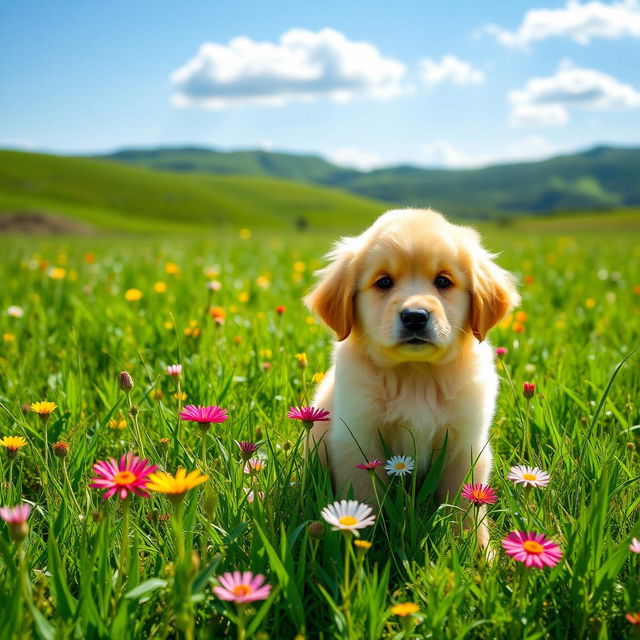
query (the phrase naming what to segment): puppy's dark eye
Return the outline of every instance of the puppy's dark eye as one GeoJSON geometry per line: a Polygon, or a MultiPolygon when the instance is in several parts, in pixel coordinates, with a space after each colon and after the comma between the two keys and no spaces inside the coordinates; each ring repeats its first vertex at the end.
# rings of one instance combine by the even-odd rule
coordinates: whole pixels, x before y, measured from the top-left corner
{"type": "Polygon", "coordinates": [[[392,287],[394,283],[392,279],[387,276],[385,276],[378,279],[375,283],[376,287],[381,290],[387,290],[392,287]]]}
{"type": "Polygon", "coordinates": [[[446,289],[452,286],[452,281],[447,277],[443,275],[438,275],[434,282],[435,286],[439,289],[446,289]]]}

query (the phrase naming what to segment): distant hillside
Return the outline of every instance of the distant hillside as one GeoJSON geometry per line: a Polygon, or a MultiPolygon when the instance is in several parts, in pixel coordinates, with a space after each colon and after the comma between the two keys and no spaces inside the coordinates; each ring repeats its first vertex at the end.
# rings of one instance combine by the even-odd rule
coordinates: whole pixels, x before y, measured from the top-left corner
{"type": "Polygon", "coordinates": [[[384,210],[386,205],[335,189],[268,177],[228,176],[161,172],[94,159],[74,158],[0,150],[0,215],[29,216],[35,213],[79,220],[98,227],[137,230],[179,230],[197,229],[206,226],[250,226],[280,228],[295,227],[326,228],[363,227],[384,210]]]}
{"type": "Polygon", "coordinates": [[[523,213],[537,213],[636,206],[640,204],[640,149],[626,149],[601,146],[582,153],[553,158],[545,161],[491,166],[486,168],[461,170],[429,169],[407,166],[381,169],[366,173],[337,167],[317,157],[259,151],[222,152],[199,148],[134,150],[122,151],[107,157],[120,162],[183,172],[277,176],[344,189],[360,195],[396,204],[411,206],[433,206],[453,215],[478,218],[523,213]]]}

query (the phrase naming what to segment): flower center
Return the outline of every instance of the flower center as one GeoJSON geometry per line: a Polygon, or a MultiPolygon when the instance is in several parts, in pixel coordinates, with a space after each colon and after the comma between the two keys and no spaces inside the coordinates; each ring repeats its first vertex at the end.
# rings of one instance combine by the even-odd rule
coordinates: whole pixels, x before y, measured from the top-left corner
{"type": "Polygon", "coordinates": [[[529,473],[525,473],[522,475],[523,479],[524,479],[528,481],[533,481],[537,479],[536,475],[529,473]]]}
{"type": "Polygon", "coordinates": [[[535,554],[539,554],[543,552],[544,548],[539,542],[532,540],[528,540],[523,543],[523,549],[529,553],[535,554]]]}
{"type": "Polygon", "coordinates": [[[350,515],[346,515],[348,516],[344,516],[339,519],[339,523],[346,526],[351,526],[355,525],[358,521],[356,518],[350,515]]]}
{"type": "Polygon", "coordinates": [[[248,585],[242,584],[238,585],[233,588],[233,594],[236,596],[244,596],[248,595],[251,591],[251,589],[248,585]]]}
{"type": "Polygon", "coordinates": [[[120,471],[115,474],[113,478],[113,482],[117,485],[123,486],[131,484],[136,478],[135,474],[130,471],[126,470],[124,471],[120,471]]]}
{"type": "Polygon", "coordinates": [[[397,462],[395,465],[395,469],[398,470],[402,470],[406,468],[406,467],[405,463],[401,462],[397,462]]]}
{"type": "Polygon", "coordinates": [[[487,494],[485,491],[481,490],[474,490],[472,494],[473,499],[478,500],[484,500],[487,498],[487,494]]]}

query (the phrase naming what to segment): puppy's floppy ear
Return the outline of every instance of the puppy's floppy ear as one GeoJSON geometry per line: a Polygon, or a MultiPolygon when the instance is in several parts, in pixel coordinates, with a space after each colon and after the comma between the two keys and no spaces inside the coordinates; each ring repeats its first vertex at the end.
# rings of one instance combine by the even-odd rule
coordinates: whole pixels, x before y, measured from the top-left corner
{"type": "Polygon", "coordinates": [[[354,320],[354,299],[356,291],[356,274],[357,238],[342,238],[326,256],[330,261],[328,266],[318,271],[319,281],[304,299],[308,308],[319,315],[329,327],[334,330],[339,341],[346,339],[350,334],[354,320]]]}
{"type": "Polygon", "coordinates": [[[515,306],[519,304],[520,298],[515,287],[514,278],[511,274],[498,266],[491,260],[494,256],[479,246],[473,255],[470,325],[475,337],[482,343],[487,332],[496,324],[515,306]]]}

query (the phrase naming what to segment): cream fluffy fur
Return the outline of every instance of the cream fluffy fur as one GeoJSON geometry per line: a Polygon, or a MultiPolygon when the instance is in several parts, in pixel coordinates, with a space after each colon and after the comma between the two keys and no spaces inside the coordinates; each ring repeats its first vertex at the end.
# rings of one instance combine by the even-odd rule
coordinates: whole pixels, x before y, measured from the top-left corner
{"type": "MultiPolygon", "coordinates": [[[[448,436],[443,471],[436,498],[443,503],[456,494],[464,481],[488,482],[491,466],[489,430],[493,417],[498,384],[492,348],[484,340],[485,333],[519,301],[511,276],[492,261],[493,256],[481,247],[478,234],[470,228],[454,225],[434,211],[409,209],[387,212],[358,237],[341,239],[329,254],[330,264],[319,273],[319,282],[306,298],[309,308],[316,312],[337,334],[332,367],[317,391],[312,405],[330,410],[332,422],[317,422],[312,429],[311,443],[330,465],[336,492],[343,495],[351,489],[359,500],[370,500],[373,486],[367,473],[355,468],[356,464],[386,456],[382,441],[390,453],[415,456],[419,473],[424,473],[448,436]],[[399,316],[404,309],[424,309],[430,316],[423,332],[424,342],[406,336],[408,331],[399,316]],[[442,277],[451,284],[444,287],[442,277]]],[[[482,545],[487,543],[486,527],[480,527],[479,536],[482,545]]],[[[387,475],[378,467],[381,478],[387,475]]]]}

